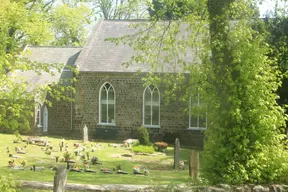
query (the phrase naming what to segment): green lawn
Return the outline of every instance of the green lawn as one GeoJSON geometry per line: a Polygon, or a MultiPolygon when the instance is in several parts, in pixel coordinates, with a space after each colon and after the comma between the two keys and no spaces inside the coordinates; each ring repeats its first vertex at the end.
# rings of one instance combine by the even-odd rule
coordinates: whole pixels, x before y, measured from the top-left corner
{"type": "Polygon", "coordinates": [[[21,192],[50,192],[54,190],[46,190],[32,189],[21,189],[21,192]]]}
{"type": "MultiPolygon", "coordinates": [[[[173,148],[169,147],[164,155],[158,156],[151,156],[135,155],[132,157],[124,157],[120,155],[126,153],[131,153],[130,150],[123,147],[109,147],[107,143],[100,143],[102,147],[96,147],[96,152],[90,152],[90,158],[96,155],[103,164],[104,165],[91,165],[90,168],[97,171],[96,173],[87,173],[69,172],[67,180],[68,183],[97,184],[140,184],[144,185],[147,184],[151,185],[155,184],[159,185],[163,184],[180,183],[185,183],[188,178],[188,169],[177,171],[173,170],[173,148]],[[151,173],[147,176],[136,176],[132,174],[132,167],[135,165],[145,165],[151,173]],[[129,173],[128,175],[106,174],[100,172],[100,168],[110,168],[108,169],[116,168],[117,165],[121,165],[121,169],[129,173]]],[[[14,135],[0,134],[0,151],[2,155],[0,159],[0,171],[1,175],[11,174],[13,179],[20,180],[28,180],[52,182],[55,172],[49,169],[49,166],[53,164],[66,166],[66,163],[62,162],[55,164],[55,155],[61,156],[64,152],[54,152],[50,155],[46,155],[44,152],[44,147],[33,145],[29,145],[25,148],[26,143],[20,143],[14,144],[13,141],[16,137],[14,135]],[[11,153],[16,155],[15,148],[17,146],[21,147],[29,153],[21,155],[27,162],[25,170],[14,170],[8,167],[8,161],[12,158],[8,157],[6,148],[9,147],[11,153]],[[34,172],[29,170],[32,165],[41,166],[45,167],[45,171],[38,171],[34,172]]],[[[180,159],[183,160],[188,160],[191,149],[185,148],[181,148],[180,159]]],[[[77,142],[83,144],[81,141],[75,140],[64,140],[68,145],[68,151],[72,153],[74,152],[73,144],[77,142]]],[[[56,138],[47,138],[57,150],[61,139],[56,138]]],[[[82,161],[79,156],[73,157],[77,162],[77,167],[84,168],[82,161]]],[[[96,142],[90,142],[85,146],[89,147],[96,144],[96,142]]],[[[19,159],[16,159],[16,165],[20,165],[19,159]]],[[[27,137],[22,136],[24,140],[27,137]]]]}

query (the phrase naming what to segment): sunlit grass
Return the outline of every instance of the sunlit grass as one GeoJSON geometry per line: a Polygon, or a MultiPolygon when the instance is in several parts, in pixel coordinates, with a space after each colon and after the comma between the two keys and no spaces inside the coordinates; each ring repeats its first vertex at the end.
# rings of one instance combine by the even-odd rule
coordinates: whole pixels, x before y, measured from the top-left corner
{"type": "MultiPolygon", "coordinates": [[[[88,173],[84,172],[80,173],[76,172],[68,172],[68,183],[97,184],[145,184],[154,185],[169,184],[172,182],[176,184],[186,182],[188,178],[188,169],[179,171],[173,170],[173,148],[169,147],[164,155],[156,156],[133,155],[133,157],[123,157],[122,154],[127,153],[131,153],[130,150],[123,147],[109,147],[107,143],[99,143],[103,147],[96,147],[96,152],[90,152],[90,160],[93,156],[97,156],[102,163],[102,165],[91,165],[90,169],[96,170],[96,173],[88,173]],[[147,167],[151,174],[147,176],[136,176],[132,174],[132,167],[135,165],[143,165],[147,167]],[[111,169],[116,168],[117,164],[121,166],[122,170],[128,172],[128,175],[106,174],[100,172],[100,168],[107,168],[111,169]]],[[[46,155],[44,152],[44,147],[33,145],[29,145],[25,148],[26,143],[12,143],[16,136],[12,135],[0,134],[0,153],[2,154],[2,158],[0,158],[0,171],[1,175],[6,175],[11,174],[13,179],[20,180],[41,181],[52,182],[55,174],[55,172],[49,169],[50,165],[66,166],[66,163],[62,162],[56,163],[54,156],[62,156],[63,152],[54,152],[50,155],[46,155]],[[22,155],[20,154],[27,162],[25,170],[14,170],[8,167],[8,160],[10,160],[6,148],[9,147],[11,153],[16,155],[15,148],[17,146],[21,147],[29,153],[22,155]],[[30,171],[31,165],[42,166],[46,167],[44,171],[30,171]]],[[[64,140],[68,145],[68,151],[74,154],[74,149],[73,144],[77,142],[83,145],[82,141],[76,140],[64,140]]],[[[180,157],[181,160],[188,160],[191,149],[186,148],[181,150],[180,157]]],[[[57,150],[61,139],[57,138],[47,138],[57,150]]],[[[77,161],[76,165],[81,168],[84,168],[83,163],[79,156],[73,158],[77,161]]],[[[97,143],[95,142],[90,142],[86,146],[88,147],[97,143]]],[[[16,165],[20,165],[20,160],[16,159],[16,165]]],[[[27,137],[23,136],[24,140],[27,137]]]]}

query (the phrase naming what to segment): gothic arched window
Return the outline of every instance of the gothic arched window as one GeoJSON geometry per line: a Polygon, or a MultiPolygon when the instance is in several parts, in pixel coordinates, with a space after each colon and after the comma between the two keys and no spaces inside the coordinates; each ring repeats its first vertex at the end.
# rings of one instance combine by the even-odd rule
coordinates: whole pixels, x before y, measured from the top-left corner
{"type": "Polygon", "coordinates": [[[150,85],[146,87],[143,94],[143,122],[144,126],[152,126],[159,127],[160,125],[160,94],[158,88],[152,85],[150,85]]]}
{"type": "Polygon", "coordinates": [[[100,123],[109,124],[115,124],[115,92],[113,87],[110,83],[106,82],[101,86],[99,94],[99,121],[100,123]]]}

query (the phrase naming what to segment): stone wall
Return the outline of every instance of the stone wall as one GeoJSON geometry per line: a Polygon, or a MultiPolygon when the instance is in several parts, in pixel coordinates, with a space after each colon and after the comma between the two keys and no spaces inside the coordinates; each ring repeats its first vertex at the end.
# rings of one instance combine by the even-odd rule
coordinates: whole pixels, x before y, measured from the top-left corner
{"type": "MultiPolygon", "coordinates": [[[[63,136],[66,134],[70,133],[71,130],[73,125],[73,121],[74,111],[73,109],[74,103],[66,100],[60,99],[61,100],[56,100],[48,96],[48,100],[50,100],[52,104],[51,106],[47,105],[46,104],[48,111],[48,134],[64,134],[63,136]]],[[[42,116],[43,114],[43,109],[42,111],[42,116]]],[[[43,117],[42,120],[43,122],[43,117]]]]}
{"type": "MultiPolygon", "coordinates": [[[[143,92],[145,88],[141,79],[141,76],[130,73],[106,73],[84,72],[80,72],[76,86],[75,107],[75,116],[73,122],[73,134],[79,134],[86,123],[89,130],[89,135],[90,139],[113,139],[120,140],[136,136],[136,129],[143,124],[143,92]],[[116,126],[99,125],[99,91],[101,87],[105,82],[109,82],[115,89],[116,101],[116,107],[115,122],[116,126]]],[[[188,114],[183,113],[185,106],[180,103],[171,103],[168,105],[164,105],[163,98],[163,90],[160,85],[158,87],[160,94],[160,128],[148,128],[150,135],[150,139],[153,141],[157,141],[161,140],[169,135],[187,135],[188,121],[188,114]]],[[[196,145],[202,146],[203,136],[199,131],[193,131],[188,134],[194,138],[198,138],[196,145]]],[[[189,141],[188,136],[185,141],[189,141]]]]}
{"type": "MultiPolygon", "coordinates": [[[[102,192],[100,191],[110,192],[108,191],[115,192],[127,192],[125,191],[136,192],[172,192],[176,191],[187,192],[288,192],[288,185],[279,184],[277,185],[255,185],[251,184],[245,185],[232,186],[225,184],[221,184],[214,186],[188,186],[184,184],[178,185],[156,185],[152,186],[146,185],[139,185],[117,184],[90,185],[86,184],[77,184],[67,183],[66,190],[81,191],[97,191],[102,192]]],[[[17,181],[21,183],[21,188],[37,189],[48,190],[53,190],[53,183],[46,182],[28,181],[17,181]]]]}

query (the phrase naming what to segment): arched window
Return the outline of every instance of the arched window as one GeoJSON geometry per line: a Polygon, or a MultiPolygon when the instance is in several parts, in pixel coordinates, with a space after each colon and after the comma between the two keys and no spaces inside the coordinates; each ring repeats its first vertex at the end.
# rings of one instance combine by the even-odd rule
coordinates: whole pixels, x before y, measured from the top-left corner
{"type": "Polygon", "coordinates": [[[143,124],[146,126],[152,126],[159,127],[160,125],[160,95],[159,91],[156,86],[150,85],[146,87],[143,94],[143,124]]]}
{"type": "Polygon", "coordinates": [[[190,98],[189,111],[189,128],[187,129],[198,130],[205,130],[207,127],[207,117],[205,108],[202,102],[201,102],[199,94],[194,98],[190,98]]]}
{"type": "Polygon", "coordinates": [[[37,109],[37,111],[36,116],[37,114],[36,119],[36,125],[37,127],[41,127],[42,125],[42,115],[41,106],[42,108],[41,104],[38,104],[37,109]]]}
{"type": "Polygon", "coordinates": [[[99,94],[99,121],[100,123],[109,124],[115,124],[115,92],[113,87],[110,83],[106,82],[101,86],[99,94]]]}
{"type": "Polygon", "coordinates": [[[47,106],[44,106],[43,117],[43,132],[47,132],[48,130],[48,111],[47,106]]]}

